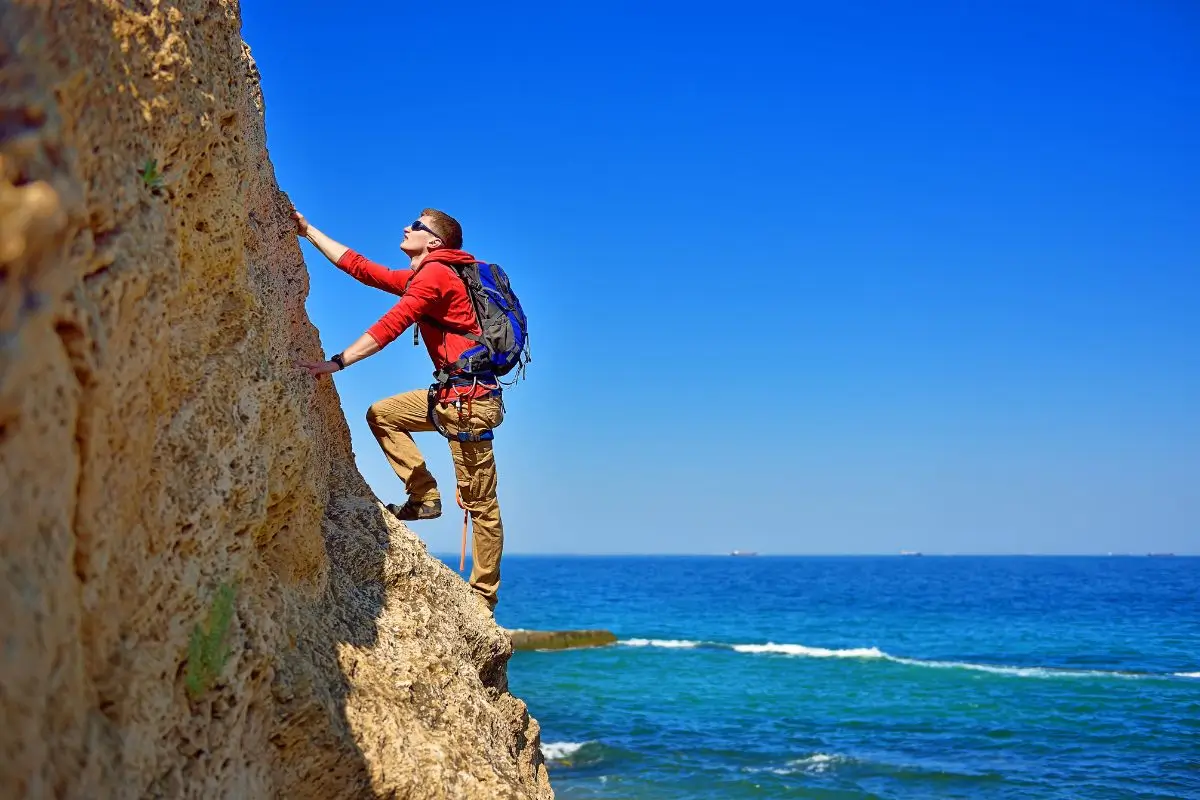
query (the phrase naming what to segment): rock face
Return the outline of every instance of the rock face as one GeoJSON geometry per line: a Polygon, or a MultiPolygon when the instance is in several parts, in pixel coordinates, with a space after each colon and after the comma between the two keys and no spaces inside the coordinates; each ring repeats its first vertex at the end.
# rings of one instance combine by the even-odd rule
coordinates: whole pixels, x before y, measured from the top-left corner
{"type": "Polygon", "coordinates": [[[0,631],[0,797],[551,798],[535,722],[507,689],[508,638],[474,605],[464,583],[386,514],[357,471],[335,388],[294,368],[294,360],[323,352],[304,310],[308,277],[266,152],[261,91],[233,2],[212,0],[0,0],[0,631]]]}

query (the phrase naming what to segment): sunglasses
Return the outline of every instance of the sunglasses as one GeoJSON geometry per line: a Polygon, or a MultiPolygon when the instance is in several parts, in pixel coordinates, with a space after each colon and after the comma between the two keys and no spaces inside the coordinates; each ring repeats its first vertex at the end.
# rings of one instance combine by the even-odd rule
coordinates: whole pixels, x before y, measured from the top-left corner
{"type": "Polygon", "coordinates": [[[418,219],[410,223],[409,227],[414,231],[425,231],[438,238],[443,240],[443,236],[422,222],[418,219]]]}

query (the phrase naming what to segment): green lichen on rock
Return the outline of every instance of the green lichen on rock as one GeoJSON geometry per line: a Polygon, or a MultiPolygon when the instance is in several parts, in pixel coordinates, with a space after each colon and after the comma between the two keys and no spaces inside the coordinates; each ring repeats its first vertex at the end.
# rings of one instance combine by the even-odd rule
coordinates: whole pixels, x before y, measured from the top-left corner
{"type": "Polygon", "coordinates": [[[232,653],[226,639],[235,609],[235,590],[231,584],[221,584],[216,591],[204,625],[195,625],[189,643],[185,687],[193,702],[208,691],[220,674],[232,653]]]}

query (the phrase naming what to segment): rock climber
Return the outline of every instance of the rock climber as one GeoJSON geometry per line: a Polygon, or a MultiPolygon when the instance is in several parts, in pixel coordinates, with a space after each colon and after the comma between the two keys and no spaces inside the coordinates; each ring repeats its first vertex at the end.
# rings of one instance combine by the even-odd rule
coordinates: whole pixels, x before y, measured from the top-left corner
{"type": "Polygon", "coordinates": [[[497,603],[503,545],[503,526],[497,496],[497,474],[490,432],[504,420],[501,384],[492,376],[458,378],[451,372],[463,353],[477,344],[482,330],[467,287],[453,266],[476,263],[472,255],[462,250],[463,236],[460,222],[439,210],[427,209],[405,229],[401,249],[410,261],[407,268],[393,270],[372,261],[321,232],[297,211],[293,212],[297,235],[308,240],[330,261],[361,283],[400,296],[399,301],[350,346],[325,361],[299,362],[313,377],[335,373],[380,351],[415,324],[438,373],[447,379],[431,392],[421,388],[378,400],[367,410],[366,421],[408,494],[403,505],[387,504],[388,511],[403,521],[435,519],[443,512],[438,486],[411,434],[438,429],[448,435],[461,505],[469,512],[474,529],[470,586],[490,613],[497,603]]]}

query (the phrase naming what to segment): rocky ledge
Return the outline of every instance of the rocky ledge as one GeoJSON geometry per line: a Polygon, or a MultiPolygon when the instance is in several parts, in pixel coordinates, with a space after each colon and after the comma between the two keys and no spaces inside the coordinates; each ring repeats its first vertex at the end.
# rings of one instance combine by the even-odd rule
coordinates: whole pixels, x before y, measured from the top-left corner
{"type": "Polygon", "coordinates": [[[514,651],[533,650],[556,650],[604,646],[616,643],[618,638],[611,632],[604,630],[583,630],[539,631],[519,629],[508,630],[514,651]]]}

